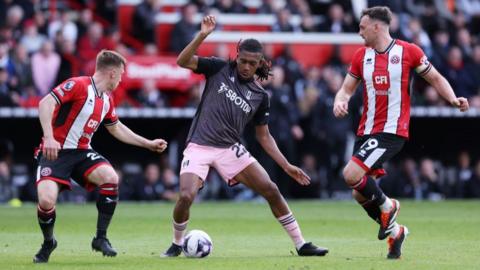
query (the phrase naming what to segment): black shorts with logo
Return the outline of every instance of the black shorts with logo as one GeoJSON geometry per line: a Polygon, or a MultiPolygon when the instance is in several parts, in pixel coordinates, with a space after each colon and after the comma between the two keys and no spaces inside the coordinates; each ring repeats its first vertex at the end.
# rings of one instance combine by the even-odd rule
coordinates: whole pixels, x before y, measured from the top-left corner
{"type": "Polygon", "coordinates": [[[380,177],[386,174],[386,173],[382,166],[384,162],[386,162],[398,153],[399,153],[405,143],[406,139],[397,135],[388,133],[376,133],[378,134],[366,135],[361,137],[357,137],[354,147],[354,152],[351,160],[356,163],[366,171],[368,175],[380,177]]]}
{"type": "Polygon", "coordinates": [[[111,166],[111,164],[101,155],[91,149],[63,149],[59,151],[57,159],[52,161],[47,159],[40,153],[37,158],[38,164],[36,180],[36,184],[44,180],[51,180],[61,184],[61,189],[68,188],[66,189],[71,189],[71,178],[90,192],[95,188],[95,185],[87,181],[88,175],[97,167],[104,164],[111,166]]]}

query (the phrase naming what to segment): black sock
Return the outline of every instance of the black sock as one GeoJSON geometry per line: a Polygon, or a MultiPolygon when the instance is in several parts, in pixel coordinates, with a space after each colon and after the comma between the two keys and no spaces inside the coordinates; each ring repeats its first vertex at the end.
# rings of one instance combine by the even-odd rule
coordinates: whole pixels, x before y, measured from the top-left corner
{"type": "Polygon", "coordinates": [[[56,214],[55,207],[52,208],[47,210],[43,209],[39,204],[37,207],[37,212],[38,222],[42,231],[44,237],[44,241],[52,241],[54,238],[53,233],[56,216],[56,214]]]}
{"type": "Polygon", "coordinates": [[[375,180],[374,181],[371,177],[365,176],[364,177],[351,187],[360,193],[362,196],[366,198],[373,203],[377,207],[384,203],[386,199],[386,197],[383,192],[377,184],[375,180]]]}
{"type": "Polygon", "coordinates": [[[359,202],[359,203],[367,213],[369,217],[373,219],[375,222],[379,223],[380,221],[380,208],[371,201],[369,200],[367,200],[363,202],[359,202]]]}
{"type": "Polygon", "coordinates": [[[118,198],[118,193],[117,184],[104,184],[100,186],[100,194],[96,204],[98,211],[97,229],[96,238],[106,238],[107,230],[115,210],[118,198]]]}

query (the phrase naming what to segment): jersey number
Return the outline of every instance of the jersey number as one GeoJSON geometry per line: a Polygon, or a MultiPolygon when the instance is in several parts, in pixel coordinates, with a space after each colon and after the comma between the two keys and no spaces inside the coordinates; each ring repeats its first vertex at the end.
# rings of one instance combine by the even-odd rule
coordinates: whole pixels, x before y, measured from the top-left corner
{"type": "Polygon", "coordinates": [[[95,153],[88,153],[87,156],[87,158],[89,158],[93,161],[97,160],[98,159],[102,158],[101,156],[95,153]]]}
{"type": "Polygon", "coordinates": [[[234,144],[231,148],[235,153],[236,157],[239,158],[244,155],[244,154],[248,152],[243,146],[238,144],[234,144]]]}

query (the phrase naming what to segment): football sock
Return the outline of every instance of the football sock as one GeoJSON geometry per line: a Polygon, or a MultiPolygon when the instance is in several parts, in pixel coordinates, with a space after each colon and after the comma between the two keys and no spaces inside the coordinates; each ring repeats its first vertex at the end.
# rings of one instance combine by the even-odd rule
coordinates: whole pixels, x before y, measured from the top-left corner
{"type": "Polygon", "coordinates": [[[380,208],[371,201],[369,200],[367,200],[363,202],[359,202],[359,203],[367,213],[369,217],[373,219],[375,222],[379,223],[380,221],[380,208]]]}
{"type": "Polygon", "coordinates": [[[188,222],[188,220],[182,223],[178,223],[173,220],[173,230],[174,234],[173,243],[175,243],[177,245],[182,246],[184,241],[184,235],[188,222]]]}
{"type": "Polygon", "coordinates": [[[400,226],[396,221],[393,225],[393,228],[389,236],[393,238],[396,238],[398,235],[400,231],[400,226]]]}
{"type": "Polygon", "coordinates": [[[54,207],[50,209],[43,209],[39,204],[37,207],[37,212],[38,222],[41,229],[44,237],[44,241],[49,241],[53,240],[53,232],[56,216],[56,212],[54,207]]]}
{"type": "Polygon", "coordinates": [[[384,203],[386,199],[386,197],[375,181],[371,177],[363,176],[358,182],[351,186],[351,188],[355,189],[357,191],[364,197],[370,200],[371,201],[378,207],[384,203]]]}
{"type": "Polygon", "coordinates": [[[294,243],[297,250],[301,248],[305,243],[305,241],[303,237],[299,226],[295,218],[292,213],[287,213],[289,214],[277,218],[280,223],[288,234],[294,243]]]}
{"type": "Polygon", "coordinates": [[[385,202],[382,204],[380,206],[381,211],[386,212],[390,211],[392,209],[393,205],[392,200],[390,198],[386,197],[385,202]]]}
{"type": "Polygon", "coordinates": [[[117,184],[113,184],[107,183],[108,184],[103,184],[99,186],[100,190],[99,192],[100,194],[96,204],[98,212],[97,229],[96,238],[106,238],[107,230],[115,210],[117,204],[118,198],[118,188],[117,184]]]}

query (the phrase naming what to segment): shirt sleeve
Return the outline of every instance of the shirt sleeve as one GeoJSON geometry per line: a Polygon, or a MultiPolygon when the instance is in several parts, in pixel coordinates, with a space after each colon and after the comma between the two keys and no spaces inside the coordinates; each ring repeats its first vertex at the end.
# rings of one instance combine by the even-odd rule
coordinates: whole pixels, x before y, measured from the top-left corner
{"type": "Polygon", "coordinates": [[[58,104],[63,104],[75,99],[75,97],[79,95],[79,93],[81,90],[81,84],[72,79],[65,81],[53,89],[50,93],[54,98],[58,104]]]}
{"type": "Polygon", "coordinates": [[[225,60],[215,57],[209,57],[207,58],[203,57],[199,57],[198,59],[198,63],[197,68],[194,72],[196,73],[203,74],[207,77],[211,76],[220,71],[227,63],[225,60]]]}
{"type": "Polygon", "coordinates": [[[410,43],[408,49],[409,47],[409,54],[411,58],[411,66],[419,75],[423,76],[427,74],[431,69],[432,68],[432,64],[428,61],[427,56],[426,56],[421,48],[415,44],[410,43]]]}
{"type": "Polygon", "coordinates": [[[362,78],[362,69],[361,67],[362,63],[362,59],[365,53],[365,48],[359,48],[354,54],[352,58],[352,62],[350,67],[349,70],[349,74],[353,77],[359,80],[363,79],[362,78]]]}
{"type": "Polygon", "coordinates": [[[105,126],[109,126],[114,125],[119,121],[118,115],[116,113],[115,109],[115,105],[112,97],[110,95],[109,100],[109,105],[110,103],[109,109],[106,114],[104,118],[103,123],[105,126]]]}
{"type": "Polygon", "coordinates": [[[253,118],[253,121],[255,125],[264,125],[268,124],[269,116],[270,103],[270,99],[268,94],[265,94],[264,98],[259,108],[255,114],[253,118]]]}

